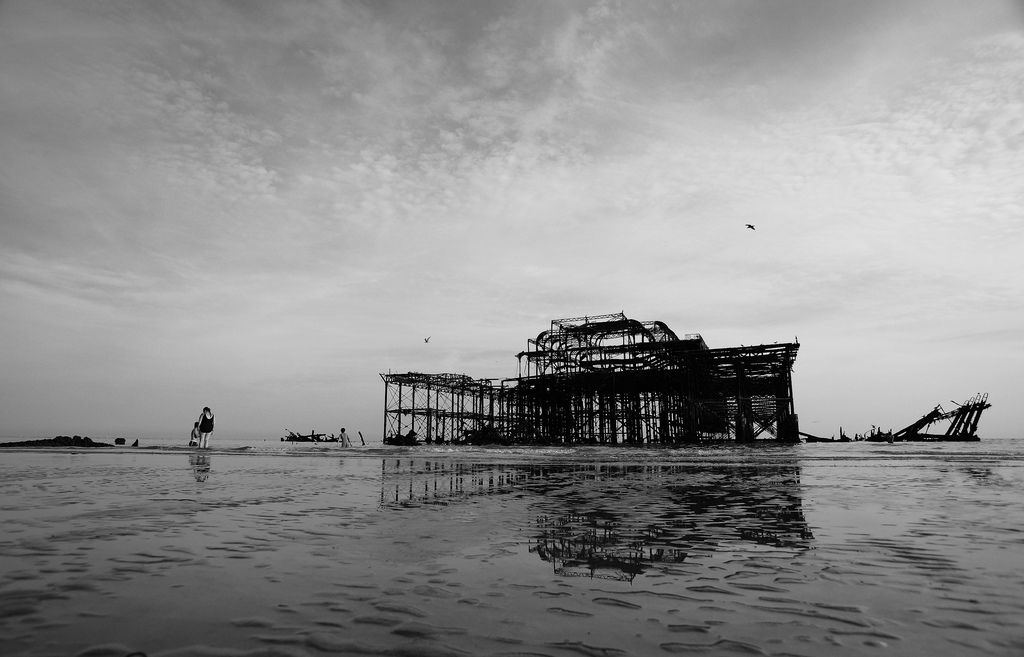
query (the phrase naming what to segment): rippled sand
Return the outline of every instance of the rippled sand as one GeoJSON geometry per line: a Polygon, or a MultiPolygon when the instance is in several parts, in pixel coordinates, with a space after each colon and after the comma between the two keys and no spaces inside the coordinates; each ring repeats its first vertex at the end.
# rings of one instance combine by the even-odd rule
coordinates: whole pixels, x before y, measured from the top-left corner
{"type": "Polygon", "coordinates": [[[1016,449],[993,451],[976,445],[808,446],[667,451],[585,450],[406,450],[271,454],[156,452],[5,452],[0,458],[0,655],[164,656],[393,655],[609,656],[674,654],[745,655],[1024,655],[1024,459],[1016,449]]]}

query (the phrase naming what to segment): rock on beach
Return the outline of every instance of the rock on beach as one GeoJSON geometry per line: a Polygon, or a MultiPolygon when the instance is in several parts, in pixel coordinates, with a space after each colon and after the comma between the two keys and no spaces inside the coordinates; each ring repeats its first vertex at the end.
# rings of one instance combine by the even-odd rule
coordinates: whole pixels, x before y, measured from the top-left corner
{"type": "Polygon", "coordinates": [[[83,448],[106,447],[114,447],[108,443],[103,443],[94,441],[88,437],[76,436],[57,436],[51,439],[44,439],[5,443],[0,443],[0,447],[70,447],[83,448]]]}

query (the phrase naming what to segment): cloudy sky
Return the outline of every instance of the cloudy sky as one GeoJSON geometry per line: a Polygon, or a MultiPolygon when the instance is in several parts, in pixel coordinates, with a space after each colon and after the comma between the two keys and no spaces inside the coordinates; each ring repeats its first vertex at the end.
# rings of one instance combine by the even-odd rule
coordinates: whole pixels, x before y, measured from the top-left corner
{"type": "Polygon", "coordinates": [[[215,408],[219,436],[273,438],[287,428],[383,432],[383,372],[413,370],[500,378],[516,374],[516,354],[554,318],[623,311],[635,319],[664,321],[678,333],[700,332],[711,347],[800,340],[794,383],[802,430],[819,433],[905,425],[937,404],[987,390],[994,405],[981,424],[982,436],[1021,435],[1024,375],[1024,5],[994,0],[622,2],[411,1],[323,2],[25,2],[0,5],[0,435],[185,436],[203,404],[215,408]]]}

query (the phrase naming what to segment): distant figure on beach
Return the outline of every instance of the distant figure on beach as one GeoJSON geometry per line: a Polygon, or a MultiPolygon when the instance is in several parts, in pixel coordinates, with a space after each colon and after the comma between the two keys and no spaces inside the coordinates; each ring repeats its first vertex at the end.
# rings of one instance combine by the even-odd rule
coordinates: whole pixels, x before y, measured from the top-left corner
{"type": "Polygon", "coordinates": [[[194,423],[194,427],[191,434],[188,446],[191,447],[198,447],[200,442],[201,433],[199,428],[200,424],[198,421],[194,423]]]}
{"type": "Polygon", "coordinates": [[[352,445],[349,437],[346,433],[346,428],[342,427],[338,436],[338,441],[341,447],[351,447],[352,445]]]}
{"type": "Polygon", "coordinates": [[[204,407],[201,415],[198,421],[200,436],[199,447],[203,449],[209,448],[209,437],[214,429],[214,415],[209,407],[204,407]]]}

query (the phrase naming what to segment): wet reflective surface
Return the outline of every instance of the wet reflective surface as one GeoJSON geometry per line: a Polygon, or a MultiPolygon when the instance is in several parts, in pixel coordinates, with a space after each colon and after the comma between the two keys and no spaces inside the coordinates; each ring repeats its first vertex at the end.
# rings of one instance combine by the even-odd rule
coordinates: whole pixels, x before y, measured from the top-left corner
{"type": "Polygon", "coordinates": [[[0,654],[9,655],[269,655],[553,655],[728,654],[805,655],[1018,655],[1024,652],[1024,456],[1017,441],[959,445],[844,445],[651,451],[609,449],[509,450],[420,448],[343,452],[236,453],[11,451],[0,458],[0,654]]]}

